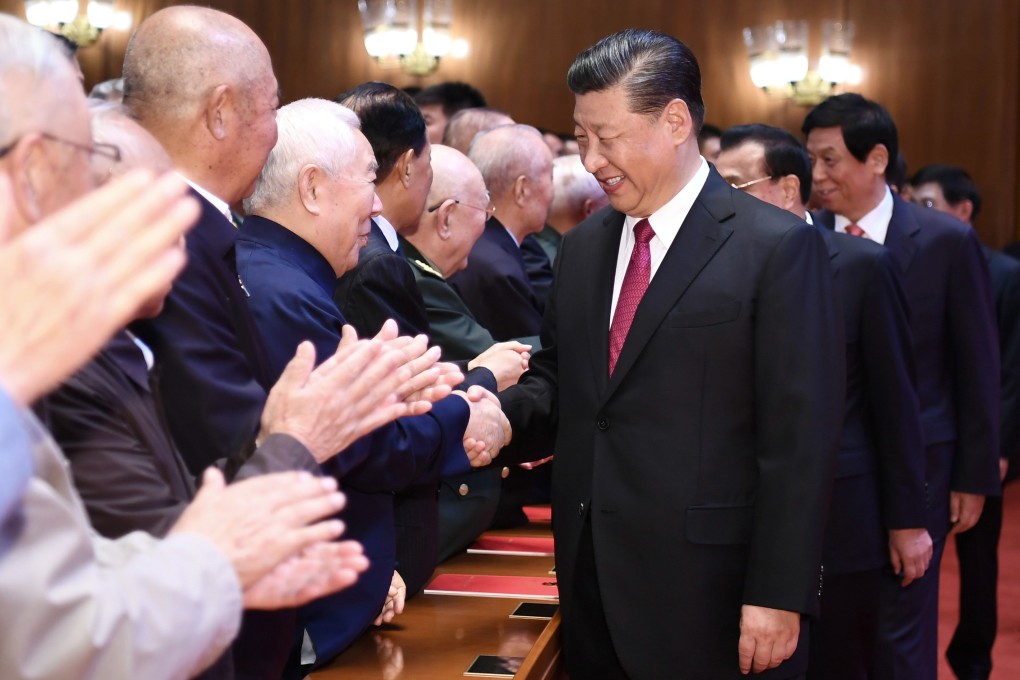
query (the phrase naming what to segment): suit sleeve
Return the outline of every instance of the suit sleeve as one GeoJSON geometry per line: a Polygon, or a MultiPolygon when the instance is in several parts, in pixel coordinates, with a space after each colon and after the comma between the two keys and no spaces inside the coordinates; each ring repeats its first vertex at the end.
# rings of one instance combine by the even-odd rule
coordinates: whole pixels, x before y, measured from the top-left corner
{"type": "Polygon", "coordinates": [[[906,299],[900,281],[898,270],[889,251],[883,251],[873,261],[872,273],[863,298],[860,338],[860,352],[877,449],[883,511],[886,527],[892,529],[926,527],[925,470],[924,450],[916,388],[917,380],[906,299]]]}
{"type": "Polygon", "coordinates": [[[178,535],[162,541],[136,532],[114,542],[94,536],[74,499],[65,499],[40,478],[32,479],[23,499],[23,516],[0,525],[0,543],[10,546],[10,553],[0,563],[0,607],[8,622],[0,639],[0,678],[30,677],[39,679],[136,677],[160,680],[194,676],[223,653],[238,631],[242,604],[240,588],[231,565],[210,543],[195,535],[178,535]]]}
{"type": "Polygon", "coordinates": [[[956,387],[957,433],[957,450],[953,462],[951,489],[960,492],[985,495],[999,495],[1001,488],[998,471],[1000,408],[1000,372],[998,338],[990,276],[978,239],[972,229],[967,229],[956,248],[949,273],[947,313],[953,352],[953,375],[956,387]]]}
{"type": "Polygon", "coordinates": [[[759,473],[744,599],[744,603],[812,614],[816,610],[822,542],[845,401],[845,358],[842,319],[822,238],[805,224],[789,229],[771,254],[758,284],[754,334],[756,458],[759,473]]]}
{"type": "Polygon", "coordinates": [[[217,264],[208,262],[211,257],[197,247],[189,247],[189,264],[176,281],[162,313],[155,319],[137,322],[131,327],[155,352],[161,371],[160,387],[170,430],[190,470],[197,475],[216,460],[230,458],[246,448],[257,432],[267,390],[255,379],[249,359],[239,346],[236,332],[229,326],[231,314],[217,292],[221,289],[212,269],[217,264]]]}
{"type": "MultiPolygon", "coordinates": [[[[76,488],[85,504],[92,525],[104,536],[115,538],[141,528],[156,536],[165,536],[190,501],[189,489],[172,489],[157,457],[130,427],[123,411],[73,379],[45,398],[53,434],[69,460],[76,488]]],[[[170,451],[168,455],[176,458],[177,453],[170,451]]]]}
{"type": "Polygon", "coordinates": [[[1020,473],[1020,267],[1014,267],[1009,270],[998,297],[998,319],[1000,343],[1001,369],[1001,428],[1000,457],[1010,460],[1006,479],[1015,479],[1020,473]]]}

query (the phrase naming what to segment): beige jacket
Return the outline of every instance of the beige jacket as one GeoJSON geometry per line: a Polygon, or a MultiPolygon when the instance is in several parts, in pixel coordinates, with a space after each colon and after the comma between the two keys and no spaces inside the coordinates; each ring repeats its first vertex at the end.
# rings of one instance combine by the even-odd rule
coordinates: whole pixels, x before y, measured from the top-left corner
{"type": "Polygon", "coordinates": [[[67,461],[36,419],[26,411],[24,419],[33,441],[34,475],[25,492],[21,509],[0,528],[0,678],[72,680],[77,678],[158,680],[190,677],[204,669],[222,653],[238,632],[243,601],[239,584],[228,560],[206,540],[194,535],[175,535],[161,541],[138,531],[113,542],[92,532],[85,511],[71,481],[67,461]]]}

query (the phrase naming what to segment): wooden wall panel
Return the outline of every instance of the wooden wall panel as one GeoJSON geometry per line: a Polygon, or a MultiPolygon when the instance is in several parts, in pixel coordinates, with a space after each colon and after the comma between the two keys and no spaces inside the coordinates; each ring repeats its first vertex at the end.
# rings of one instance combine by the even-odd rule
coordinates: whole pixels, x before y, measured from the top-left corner
{"type": "MultiPolygon", "coordinates": [[[[1020,211],[1020,122],[1017,117],[1020,85],[1020,4],[1014,0],[731,0],[706,3],[699,0],[586,0],[582,2],[563,0],[456,0],[453,31],[471,41],[471,54],[464,60],[447,59],[436,74],[421,79],[380,67],[364,52],[355,0],[206,0],[206,4],[239,16],[262,37],[273,56],[285,101],[307,96],[331,97],[366,79],[386,80],[400,86],[461,79],[478,86],[495,106],[506,110],[520,121],[569,133],[573,100],[565,85],[565,73],[575,54],[604,35],[629,26],[655,28],[677,35],[691,46],[701,62],[709,121],[722,126],[759,120],[798,132],[806,109],[783,100],[770,99],[750,83],[740,28],[784,18],[809,19],[814,59],[818,55],[822,19],[850,19],[858,25],[853,58],[866,72],[859,91],[887,106],[899,124],[902,147],[912,169],[934,161],[957,163],[972,171],[987,203],[978,223],[984,240],[997,247],[1015,239],[1020,211]]],[[[118,75],[127,36],[112,34],[80,53],[88,83],[118,75]]],[[[118,8],[130,8],[137,20],[174,0],[118,0],[118,8]]],[[[23,15],[21,0],[0,0],[0,10],[23,15]]]]}

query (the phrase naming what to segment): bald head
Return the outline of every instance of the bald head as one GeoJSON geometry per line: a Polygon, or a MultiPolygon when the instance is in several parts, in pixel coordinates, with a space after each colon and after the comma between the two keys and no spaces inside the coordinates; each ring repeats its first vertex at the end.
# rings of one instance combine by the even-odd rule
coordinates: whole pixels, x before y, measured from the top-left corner
{"type": "Polygon", "coordinates": [[[231,205],[251,194],[256,179],[277,139],[275,112],[279,104],[277,85],[268,51],[252,30],[234,17],[212,9],[178,5],[157,12],[143,22],[130,41],[124,61],[124,103],[136,119],[157,138],[170,155],[179,173],[231,205]]]}
{"type": "Polygon", "coordinates": [[[417,231],[405,237],[447,277],[466,267],[468,254],[484,229],[488,199],[485,185],[480,172],[467,156],[453,148],[441,145],[433,145],[431,161],[433,181],[426,204],[428,208],[423,215],[417,231]]]}
{"type": "Polygon", "coordinates": [[[585,169],[578,154],[555,157],[553,167],[554,194],[547,222],[561,234],[566,233],[594,212],[608,204],[608,198],[593,175],[585,169]]]}
{"type": "Polygon", "coordinates": [[[470,108],[459,111],[451,117],[444,132],[443,139],[443,144],[454,148],[465,154],[469,152],[470,145],[478,133],[504,125],[511,125],[516,122],[507,114],[499,110],[487,108],[470,108]]]}
{"type": "Polygon", "coordinates": [[[209,90],[224,83],[244,87],[251,84],[267,66],[271,71],[271,61],[267,50],[256,34],[245,24],[231,15],[212,9],[193,6],[176,6],[160,10],[143,21],[129,42],[124,61],[124,102],[139,120],[177,120],[188,117],[209,90]]]}

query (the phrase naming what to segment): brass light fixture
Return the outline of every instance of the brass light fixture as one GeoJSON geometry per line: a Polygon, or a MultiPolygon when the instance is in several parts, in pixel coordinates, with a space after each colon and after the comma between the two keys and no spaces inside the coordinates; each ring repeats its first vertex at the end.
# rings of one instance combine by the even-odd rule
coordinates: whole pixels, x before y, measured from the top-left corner
{"type": "Polygon", "coordinates": [[[401,68],[410,75],[425,76],[435,71],[441,58],[448,56],[465,57],[469,49],[466,40],[453,40],[449,29],[452,21],[453,0],[423,0],[422,22],[423,28],[419,37],[419,17],[417,0],[359,0],[358,4],[364,31],[365,50],[385,68],[401,68]]]}
{"type": "Polygon", "coordinates": [[[789,98],[799,105],[814,106],[833,93],[839,86],[859,84],[863,75],[860,67],[849,62],[854,30],[853,22],[823,21],[823,36],[822,53],[816,69],[810,69],[808,59],[808,22],[801,20],[782,20],[770,25],[743,28],[743,35],[750,62],[750,75],[752,82],[772,97],[789,98]]]}
{"type": "Polygon", "coordinates": [[[132,21],[130,12],[115,10],[114,0],[88,0],[84,3],[80,3],[76,0],[25,0],[25,14],[29,23],[61,34],[82,47],[94,44],[104,30],[111,28],[125,31],[130,28],[132,21]]]}

